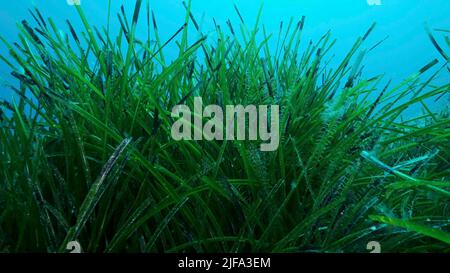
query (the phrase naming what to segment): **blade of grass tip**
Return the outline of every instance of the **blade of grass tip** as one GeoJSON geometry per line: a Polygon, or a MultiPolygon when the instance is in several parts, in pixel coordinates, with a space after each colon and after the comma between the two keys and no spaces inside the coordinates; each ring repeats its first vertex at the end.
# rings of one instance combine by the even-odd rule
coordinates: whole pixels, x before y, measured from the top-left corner
{"type": "Polygon", "coordinates": [[[376,22],[374,22],[365,34],[362,39],[362,41],[365,41],[374,29],[376,26],[376,22]]]}
{"type": "MultiPolygon", "coordinates": [[[[161,52],[162,52],[163,48],[167,46],[173,39],[181,33],[186,26],[186,24],[183,24],[176,32],[176,33],[171,36],[160,48],[147,59],[145,63],[142,64],[142,67],[144,67],[149,64],[152,59],[161,52]]],[[[130,78],[130,79],[134,78],[139,72],[140,71],[136,71],[130,78]]]]}
{"type": "Polygon", "coordinates": [[[190,11],[191,1],[189,1],[189,4],[185,4],[187,3],[184,1],[182,3],[192,22],[197,31],[199,31],[199,26],[193,15],[190,11]]]}
{"type": "MultiPolygon", "coordinates": [[[[132,25],[131,34],[129,38],[129,45],[126,56],[125,63],[124,67],[122,68],[125,72],[127,75],[129,69],[131,65],[132,56],[134,52],[134,44],[136,28],[137,22],[139,17],[140,9],[142,2],[142,0],[137,0],[136,2],[132,20],[132,25]]],[[[122,90],[125,90],[125,87],[128,82],[126,77],[123,78],[122,86],[122,90]]],[[[123,11],[123,15],[125,19],[125,14],[123,11]]]]}
{"type": "Polygon", "coordinates": [[[384,94],[388,88],[391,82],[391,80],[389,80],[389,81],[383,89],[382,91],[377,98],[367,113],[366,118],[365,116],[364,120],[367,120],[371,115],[375,109],[376,107],[379,103],[384,94]]]}
{"type": "Polygon", "coordinates": [[[299,23],[299,29],[302,30],[303,30],[306,18],[306,17],[307,16],[303,15],[299,23]]]}
{"type": "Polygon", "coordinates": [[[129,24],[128,25],[128,20],[126,14],[124,5],[121,5],[120,10],[121,11],[120,14],[117,15],[121,15],[123,18],[123,20],[125,24],[126,28],[128,31],[129,33],[130,29],[129,24]]]}
{"type": "Polygon", "coordinates": [[[228,19],[226,22],[226,23],[230,30],[233,36],[235,36],[235,33],[232,25],[230,20],[228,19]]]}
{"type": "Polygon", "coordinates": [[[106,32],[107,36],[110,36],[110,27],[111,11],[111,0],[108,0],[108,4],[107,17],[107,24],[106,28],[107,30],[106,32]]]}
{"type": "Polygon", "coordinates": [[[22,20],[22,22],[21,22],[25,29],[31,37],[36,43],[37,44],[43,47],[44,47],[43,43],[42,42],[39,38],[35,33],[33,29],[31,28],[26,20],[22,20]]]}
{"type": "Polygon", "coordinates": [[[432,33],[427,24],[425,24],[425,29],[432,43],[437,50],[444,58],[447,62],[450,62],[450,58],[443,50],[437,42],[434,37],[432,33]]]}
{"type": "Polygon", "coordinates": [[[280,22],[280,23],[278,35],[276,48],[274,56],[278,56],[278,51],[280,46],[281,38],[283,30],[283,21],[280,22]]]}
{"type": "MultiPolygon", "coordinates": [[[[440,68],[431,75],[425,82],[421,84],[420,88],[419,88],[413,92],[413,94],[412,98],[415,98],[420,94],[428,87],[430,86],[432,82],[441,72],[446,66],[448,64],[443,64],[440,68]]],[[[416,73],[417,76],[421,75],[438,63],[437,59],[435,59],[428,64],[422,68],[420,70],[418,73],[416,73]]]]}
{"type": "MultiPolygon", "coordinates": [[[[182,36],[180,40],[176,42],[179,48],[180,55],[183,53],[187,46],[188,40],[188,25],[184,30],[182,36]]],[[[190,12],[191,2],[190,0],[188,6],[185,1],[182,1],[182,4],[186,12],[185,13],[184,23],[188,24],[191,16],[190,12]]],[[[192,19],[194,26],[197,30],[198,32],[198,26],[195,20],[196,19],[192,19]]]]}
{"type": "Polygon", "coordinates": [[[97,27],[94,26],[93,28],[98,38],[105,48],[107,45],[107,44],[105,40],[103,38],[100,32],[97,27]]]}
{"type": "MultiPolygon", "coordinates": [[[[191,4],[191,0],[190,0],[187,6],[185,1],[183,1],[183,5],[186,10],[186,11],[194,25],[197,31],[199,31],[200,34],[203,38],[204,36],[202,32],[201,32],[198,24],[190,10],[191,4]]],[[[204,44],[202,44],[201,46],[204,54],[205,55],[208,67],[213,71],[214,68],[213,68],[209,54],[204,44]]]]}
{"type": "Polygon", "coordinates": [[[383,43],[385,41],[391,36],[387,35],[385,38],[378,42],[367,51],[369,52],[373,50],[383,43]]]}
{"type": "Polygon", "coordinates": [[[212,18],[213,22],[213,23],[215,27],[216,31],[220,32],[220,27],[217,23],[214,17],[212,18]]]}
{"type": "Polygon", "coordinates": [[[96,40],[93,34],[92,28],[91,27],[81,7],[81,5],[77,5],[75,6],[79,16],[87,32],[90,39],[89,38],[89,43],[92,44],[93,47],[97,56],[99,55],[100,50],[96,40]]]}
{"type": "Polygon", "coordinates": [[[242,24],[245,25],[245,23],[243,17],[242,17],[240,12],[236,4],[233,4],[235,10],[238,16],[239,17],[242,24]]]}
{"type": "Polygon", "coordinates": [[[158,28],[155,16],[153,11],[151,11],[151,14],[153,27],[157,32],[158,28]]]}
{"type": "Polygon", "coordinates": [[[39,26],[40,28],[44,28],[40,21],[36,16],[32,10],[30,9],[28,9],[29,12],[35,21],[39,26]]]}
{"type": "Polygon", "coordinates": [[[76,223],[68,232],[64,241],[60,248],[61,253],[65,248],[67,243],[77,238],[79,234],[84,227],[88,219],[92,213],[96,205],[101,198],[105,190],[104,183],[106,179],[122,154],[131,141],[131,138],[126,138],[122,142],[116,149],[108,161],[104,166],[97,181],[92,185],[87,195],[80,208],[76,223]]]}
{"type": "Polygon", "coordinates": [[[70,31],[72,36],[78,45],[80,45],[80,41],[77,35],[75,30],[69,20],[66,20],[67,25],[68,23],[69,29],[70,31]]]}
{"type": "Polygon", "coordinates": [[[165,66],[165,60],[164,55],[161,49],[162,48],[161,44],[161,40],[159,36],[158,25],[157,27],[156,18],[154,13],[153,11],[151,12],[152,18],[153,27],[155,32],[155,37],[157,45],[159,49],[158,50],[163,66],[165,66]]]}
{"type": "MultiPolygon", "coordinates": [[[[296,35],[300,33],[300,24],[301,26],[300,20],[295,27],[294,27],[292,32],[290,33],[290,37],[289,41],[285,47],[285,52],[292,52],[292,46],[294,45],[298,43],[299,37],[296,35]],[[294,44],[294,40],[296,43],[294,44]]],[[[326,35],[325,35],[319,40],[321,41],[325,38],[323,46],[326,44],[326,40],[328,40],[329,34],[330,31],[328,31],[326,35]]],[[[289,58],[290,56],[290,54],[285,54],[285,56],[283,58],[283,62],[289,58]]]]}
{"type": "Polygon", "coordinates": [[[37,15],[45,29],[47,29],[47,25],[44,19],[43,18],[43,17],[39,10],[35,7],[36,8],[34,8],[37,15]]]}
{"type": "Polygon", "coordinates": [[[435,59],[429,63],[422,68],[420,69],[419,73],[422,74],[426,72],[428,70],[440,62],[436,59],[435,59]]]}
{"type": "Polygon", "coordinates": [[[439,32],[443,32],[450,33],[450,30],[449,29],[445,29],[435,28],[434,30],[439,32]]]}
{"type": "MultiPolygon", "coordinates": [[[[445,96],[448,95],[446,92],[443,92],[442,94],[437,97],[434,101],[435,102],[437,102],[445,96]]],[[[450,71],[449,67],[448,69],[447,67],[448,71],[449,73],[450,71]]],[[[450,90],[449,91],[450,93],[450,90]]]]}
{"type": "MultiPolygon", "coordinates": [[[[284,35],[284,37],[280,46],[280,49],[277,56],[276,57],[277,65],[279,62],[279,60],[283,51],[284,47],[285,44],[291,29],[293,23],[293,19],[292,16],[289,22],[288,26],[284,35]]],[[[260,11],[260,12],[258,16],[259,16],[260,16],[261,10],[260,11]]],[[[256,30],[255,28],[255,32],[256,32],[256,30]]],[[[258,18],[259,21],[259,17],[258,18]]],[[[256,29],[256,27],[257,25],[255,27],[256,29]]]]}
{"type": "Polygon", "coordinates": [[[150,5],[149,0],[147,0],[146,3],[146,15],[147,33],[147,40],[148,44],[147,45],[149,49],[151,45],[151,36],[150,19],[150,5]]]}
{"type": "Polygon", "coordinates": [[[141,4],[142,4],[142,0],[137,0],[135,6],[132,22],[132,26],[135,27],[137,24],[139,16],[141,4]]]}
{"type": "Polygon", "coordinates": [[[121,27],[121,29],[125,37],[125,40],[126,38],[128,44],[130,44],[130,41],[129,32],[121,16],[118,13],[117,17],[118,16],[119,23],[121,27]]]}

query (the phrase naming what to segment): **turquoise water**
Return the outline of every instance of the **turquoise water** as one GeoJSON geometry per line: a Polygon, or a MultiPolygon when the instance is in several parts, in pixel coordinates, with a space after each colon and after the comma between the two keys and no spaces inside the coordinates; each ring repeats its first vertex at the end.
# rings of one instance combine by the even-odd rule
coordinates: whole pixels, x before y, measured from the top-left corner
{"type": "MultiPolygon", "coordinates": [[[[385,41],[365,58],[365,75],[370,76],[384,74],[386,78],[398,82],[413,73],[435,58],[439,59],[440,63],[444,62],[427,37],[424,27],[425,22],[432,28],[450,28],[450,0],[381,0],[381,5],[369,5],[367,0],[276,0],[278,1],[267,0],[263,2],[262,21],[268,32],[278,33],[281,20],[286,26],[291,16],[297,22],[303,14],[307,17],[303,38],[317,40],[330,29],[337,43],[333,51],[337,61],[342,58],[358,36],[363,35],[372,23],[376,22],[377,26],[367,45],[368,48],[388,36],[385,41]]],[[[27,10],[36,5],[46,17],[52,17],[63,31],[67,31],[66,19],[71,20],[74,25],[80,24],[75,9],[64,0],[17,0],[12,4],[3,6],[0,12],[0,34],[10,42],[15,41],[17,32],[15,24],[25,18],[32,21],[27,10]]],[[[237,5],[246,24],[250,26],[254,24],[262,1],[258,0],[192,0],[192,10],[202,28],[202,32],[206,34],[214,28],[213,17],[218,24],[225,26],[229,18],[237,27],[240,19],[234,9],[233,2],[237,5]]],[[[155,13],[162,39],[168,39],[180,26],[184,19],[185,10],[180,0],[150,0],[150,7],[155,13]]],[[[99,26],[106,25],[108,12],[108,0],[80,0],[90,22],[99,26]]],[[[1,63],[0,68],[0,79],[2,86],[0,90],[0,98],[11,99],[12,93],[5,87],[5,83],[16,83],[9,75],[9,70],[1,63]]],[[[112,22],[116,21],[116,15],[123,3],[131,18],[135,0],[112,0],[112,22]]],[[[440,74],[437,82],[449,82],[450,72],[440,74]]],[[[146,35],[143,15],[138,34],[146,35]]],[[[448,104],[448,98],[439,102],[436,107],[448,104]]],[[[0,53],[4,56],[7,52],[5,47],[1,44],[0,53]]],[[[112,23],[112,29],[119,27],[117,23],[112,23]]]]}

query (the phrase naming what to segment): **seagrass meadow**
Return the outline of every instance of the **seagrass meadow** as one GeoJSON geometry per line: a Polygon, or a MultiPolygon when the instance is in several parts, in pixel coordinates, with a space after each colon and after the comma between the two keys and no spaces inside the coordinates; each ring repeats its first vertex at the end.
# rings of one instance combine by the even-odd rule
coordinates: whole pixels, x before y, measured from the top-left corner
{"type": "Polygon", "coordinates": [[[436,112],[429,104],[449,97],[450,82],[436,83],[435,78],[449,74],[450,31],[428,27],[419,31],[428,32],[428,42],[434,45],[436,58],[399,83],[390,83],[382,72],[367,79],[362,72],[365,55],[380,44],[369,44],[367,39],[376,29],[375,23],[359,36],[345,55],[333,55],[334,41],[332,30],[314,42],[301,35],[308,23],[304,16],[285,21],[279,33],[268,33],[260,20],[250,26],[235,7],[240,20],[223,25],[215,24],[213,33],[202,33],[188,3],[184,3],[186,11],[185,22],[169,39],[160,39],[157,20],[146,1],[137,0],[132,15],[121,10],[109,20],[117,20],[122,28],[115,34],[108,26],[94,28],[80,6],[75,6],[84,28],[75,28],[68,20],[66,25],[59,25],[36,9],[31,10],[33,20],[18,23],[19,36],[15,44],[1,38],[10,55],[0,57],[17,81],[9,86],[17,99],[0,103],[0,252],[66,252],[68,242],[78,241],[85,252],[367,252],[368,241],[380,242],[382,252],[450,252],[450,119],[447,107],[436,112]],[[192,106],[194,97],[202,97],[204,104],[229,105],[280,105],[280,144],[275,152],[260,152],[258,141],[176,141],[171,138],[172,108],[180,103],[192,106]],[[147,37],[135,33],[139,21],[149,27],[147,37]],[[423,109],[412,117],[403,113],[412,106],[423,109]],[[177,48],[177,56],[168,57],[165,53],[169,46],[177,48]],[[340,61],[332,65],[330,59],[340,61]]]}

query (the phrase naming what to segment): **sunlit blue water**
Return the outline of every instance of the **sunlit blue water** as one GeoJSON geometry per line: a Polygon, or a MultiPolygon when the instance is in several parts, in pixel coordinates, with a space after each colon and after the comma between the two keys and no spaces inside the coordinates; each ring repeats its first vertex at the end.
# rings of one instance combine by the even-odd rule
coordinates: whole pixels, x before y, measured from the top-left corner
{"type": "MultiPolygon", "coordinates": [[[[381,5],[369,5],[368,1],[378,2],[374,0],[265,0],[261,19],[268,32],[278,33],[280,21],[288,22],[292,16],[297,22],[304,14],[307,18],[303,38],[316,40],[330,29],[337,42],[333,52],[336,56],[336,61],[343,57],[358,36],[362,35],[374,21],[378,24],[366,46],[369,47],[388,36],[388,39],[365,58],[365,73],[369,76],[384,74],[387,79],[392,79],[397,82],[418,70],[433,59],[438,57],[440,64],[444,62],[432,45],[424,30],[425,21],[432,28],[450,29],[450,0],[381,0],[381,5]]],[[[35,5],[40,8],[44,16],[52,17],[63,30],[68,31],[64,21],[69,18],[74,24],[80,23],[73,7],[68,5],[66,0],[17,0],[2,6],[0,13],[0,34],[9,41],[15,41],[17,32],[16,23],[25,18],[31,21],[27,10],[35,5]]],[[[192,11],[202,27],[202,32],[206,33],[214,27],[213,18],[222,26],[229,19],[238,25],[239,20],[232,3],[237,5],[247,25],[253,25],[262,2],[258,0],[192,0],[192,11]]],[[[185,11],[180,0],[150,0],[150,7],[155,13],[162,39],[168,39],[183,23],[185,11]]],[[[107,24],[108,0],[80,0],[90,22],[99,26],[107,24]]],[[[131,18],[135,0],[112,0],[112,23],[117,18],[115,14],[123,3],[131,18]]],[[[9,70],[1,63],[0,68],[1,83],[16,81],[9,76],[9,70]]],[[[0,90],[0,97],[9,99],[12,93],[3,86],[0,90]]],[[[449,82],[449,72],[440,74],[438,82],[449,82]]],[[[141,20],[139,34],[146,35],[144,24],[146,20],[141,20]]],[[[3,44],[0,48],[0,54],[7,54],[3,44]]],[[[118,28],[118,24],[114,23],[111,28],[118,28]]],[[[447,104],[448,99],[441,102],[447,104]]]]}

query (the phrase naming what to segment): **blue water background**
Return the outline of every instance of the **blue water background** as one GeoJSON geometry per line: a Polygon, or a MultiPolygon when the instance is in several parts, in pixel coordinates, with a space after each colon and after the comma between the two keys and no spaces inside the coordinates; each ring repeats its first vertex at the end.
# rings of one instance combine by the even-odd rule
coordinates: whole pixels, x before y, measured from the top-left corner
{"type": "MultiPolygon", "coordinates": [[[[364,0],[264,0],[261,22],[265,25],[267,32],[275,34],[271,43],[275,43],[281,20],[286,27],[291,16],[296,23],[304,14],[307,18],[303,36],[307,42],[311,39],[316,41],[330,29],[337,42],[332,53],[336,56],[335,63],[342,59],[359,36],[363,35],[373,22],[377,22],[377,26],[365,47],[370,47],[387,36],[390,37],[364,59],[365,68],[364,75],[368,77],[384,73],[386,81],[391,79],[396,83],[417,71],[436,57],[442,65],[445,61],[437,52],[428,38],[424,29],[425,22],[432,28],[450,29],[450,0],[381,0],[381,6],[371,6],[364,0]]],[[[74,8],[68,5],[65,0],[16,0],[3,5],[0,11],[0,34],[10,42],[17,41],[17,23],[24,19],[33,22],[27,10],[37,5],[45,17],[52,17],[63,32],[69,32],[64,20],[68,19],[81,29],[81,23],[74,8]]],[[[192,11],[202,28],[202,32],[207,34],[214,29],[213,19],[225,28],[228,18],[237,27],[240,22],[232,4],[237,4],[246,24],[250,27],[254,25],[262,0],[192,0],[192,11]]],[[[185,10],[180,0],[150,0],[150,6],[156,16],[162,41],[168,39],[184,22],[185,10]]],[[[107,23],[108,0],[82,0],[81,4],[90,22],[98,26],[103,26],[107,23]]],[[[116,14],[123,3],[131,20],[135,0],[112,0],[111,19],[111,29],[116,31],[119,27],[116,14]]],[[[0,98],[11,100],[12,94],[4,83],[18,84],[16,80],[9,75],[10,71],[2,62],[0,66],[0,98]]],[[[142,14],[138,31],[138,37],[146,38],[145,14],[142,14]]],[[[450,82],[450,75],[448,71],[441,73],[436,83],[450,82]]],[[[432,105],[436,110],[448,105],[448,94],[447,97],[432,105]]],[[[168,48],[166,52],[169,56],[177,54],[175,46],[168,48]]],[[[0,44],[0,54],[7,55],[7,49],[0,44]]],[[[418,107],[409,111],[419,111],[418,107]]],[[[438,41],[443,42],[442,36],[438,41]]],[[[437,37],[444,35],[437,33],[437,37]]]]}

